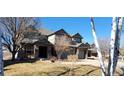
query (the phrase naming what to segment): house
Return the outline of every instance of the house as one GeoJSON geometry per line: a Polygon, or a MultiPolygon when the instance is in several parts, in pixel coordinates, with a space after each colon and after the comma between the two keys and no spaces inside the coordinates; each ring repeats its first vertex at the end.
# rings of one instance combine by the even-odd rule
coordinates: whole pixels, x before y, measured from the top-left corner
{"type": "Polygon", "coordinates": [[[93,57],[91,56],[97,57],[98,55],[96,49],[94,42],[93,44],[91,44],[89,49],[87,50],[89,51],[88,54],[89,57],[93,57]]]}
{"type": "Polygon", "coordinates": [[[69,50],[68,52],[64,52],[64,56],[61,58],[67,58],[68,55],[78,55],[76,56],[80,59],[84,59],[88,57],[88,54],[90,46],[89,44],[84,42],[83,37],[78,33],[77,32],[74,36],[73,34],[72,36],[63,29],[61,29],[55,32],[51,32],[47,33],[49,31],[44,31],[40,30],[40,31],[27,32],[24,34],[24,38],[22,42],[21,41],[21,45],[24,47],[19,51],[18,56],[18,58],[21,59],[30,59],[28,58],[34,59],[43,58],[48,59],[52,57],[52,56],[56,56],[57,58],[56,49],[55,51],[55,46],[57,42],[57,40],[58,40],[66,36],[66,42],[70,43],[69,44],[69,50]]]}
{"type": "Polygon", "coordinates": [[[23,45],[22,51],[21,49],[18,55],[20,60],[21,59],[29,59],[29,58],[33,59],[36,58],[34,59],[41,58],[50,58],[51,56],[51,49],[53,48],[53,44],[51,43],[47,40],[47,36],[41,34],[41,33],[35,31],[33,32],[27,32],[25,33],[23,41],[21,43],[22,47],[23,45]]]}
{"type": "Polygon", "coordinates": [[[48,36],[48,41],[52,43],[54,46],[56,44],[57,40],[62,39],[60,38],[66,37],[66,41],[71,42],[72,40],[71,36],[63,29],[61,29],[49,35],[48,36]]]}
{"type": "Polygon", "coordinates": [[[73,51],[76,51],[74,52],[73,53],[78,56],[78,59],[85,59],[86,58],[87,60],[88,54],[89,51],[87,50],[91,47],[90,46],[89,44],[84,42],[83,37],[78,33],[76,33],[76,34],[72,36],[72,44],[69,46],[71,47],[73,51]]]}
{"type": "Polygon", "coordinates": [[[79,43],[83,43],[82,42],[83,37],[78,33],[76,33],[76,34],[72,36],[72,41],[79,43]]]}

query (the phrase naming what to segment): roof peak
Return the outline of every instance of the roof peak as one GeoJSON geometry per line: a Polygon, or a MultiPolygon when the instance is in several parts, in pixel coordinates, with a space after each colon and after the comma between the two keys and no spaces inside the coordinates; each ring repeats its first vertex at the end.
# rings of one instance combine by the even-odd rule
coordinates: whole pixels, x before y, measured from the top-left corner
{"type": "Polygon", "coordinates": [[[72,36],[73,37],[77,37],[83,39],[83,37],[79,34],[81,33],[77,33],[72,36]]]}
{"type": "Polygon", "coordinates": [[[48,36],[55,34],[60,35],[58,34],[62,35],[60,34],[65,34],[69,36],[71,35],[68,33],[62,28],[63,29],[60,29],[53,33],[48,36]]]}

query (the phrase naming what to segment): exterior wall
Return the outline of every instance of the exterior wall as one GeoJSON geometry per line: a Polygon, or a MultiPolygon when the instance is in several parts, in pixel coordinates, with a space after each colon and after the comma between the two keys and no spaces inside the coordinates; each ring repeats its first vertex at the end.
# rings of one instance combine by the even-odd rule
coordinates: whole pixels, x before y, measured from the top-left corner
{"type": "Polygon", "coordinates": [[[78,38],[73,38],[71,39],[77,43],[81,43],[82,41],[82,39],[78,38]]]}
{"type": "Polygon", "coordinates": [[[76,55],[78,56],[78,59],[87,59],[88,55],[88,49],[86,48],[78,48],[77,51],[76,55]]]}
{"type": "MultiPolygon", "coordinates": [[[[39,47],[42,45],[36,45],[30,46],[30,49],[29,46],[30,45],[26,46],[25,47],[25,48],[19,52],[18,58],[21,60],[26,59],[38,59],[39,57],[39,47]],[[27,50],[28,48],[28,52],[27,54],[27,50]],[[30,50],[30,54],[29,52],[30,50]]],[[[53,47],[50,46],[44,46],[47,47],[47,58],[50,58],[52,56],[51,52],[51,48],[53,47]]]]}
{"type": "Polygon", "coordinates": [[[55,44],[55,35],[50,36],[48,37],[48,41],[52,43],[53,44],[55,44]]]}
{"type": "Polygon", "coordinates": [[[77,48],[70,48],[69,52],[71,56],[72,55],[75,55],[77,50],[77,48]]]}
{"type": "MultiPolygon", "coordinates": [[[[53,44],[55,44],[57,40],[64,37],[64,35],[52,35],[48,37],[48,41],[52,43],[53,44]]],[[[67,36],[66,39],[66,41],[71,42],[72,40],[72,38],[67,36]]]]}
{"type": "Polygon", "coordinates": [[[84,59],[85,57],[85,53],[84,49],[80,48],[79,47],[79,51],[78,58],[80,59],[84,59]]]}
{"type": "Polygon", "coordinates": [[[70,51],[70,55],[77,55],[78,59],[87,59],[88,55],[88,48],[71,48],[70,51]]]}
{"type": "MultiPolygon", "coordinates": [[[[88,57],[88,48],[84,48],[80,47],[81,48],[70,48],[68,52],[64,52],[61,56],[62,59],[66,59],[68,55],[77,55],[78,59],[84,59],[88,57]]],[[[39,47],[44,45],[39,45],[41,44],[37,45],[33,45],[32,48],[27,47],[30,51],[30,48],[32,52],[30,53],[26,53],[24,49],[23,52],[20,53],[22,57],[23,58],[27,58],[31,59],[29,58],[34,59],[34,58],[37,59],[39,58],[39,47]]],[[[52,51],[52,47],[54,46],[44,46],[47,47],[47,59],[51,58],[53,56],[52,51]]]]}
{"type": "Polygon", "coordinates": [[[57,40],[59,40],[63,38],[63,40],[66,40],[66,42],[71,43],[72,39],[72,38],[65,35],[55,35],[55,42],[56,44],[57,40]]]}
{"type": "MultiPolygon", "coordinates": [[[[52,55],[51,52],[51,48],[53,47],[50,46],[46,46],[47,48],[47,56],[48,60],[52,55]]],[[[39,58],[39,49],[40,45],[39,45],[35,47],[35,54],[34,54],[36,59],[39,58]]]]}
{"type": "Polygon", "coordinates": [[[35,58],[34,55],[34,46],[33,45],[29,45],[26,47],[26,51],[27,57],[33,59],[31,58],[35,58]]]}

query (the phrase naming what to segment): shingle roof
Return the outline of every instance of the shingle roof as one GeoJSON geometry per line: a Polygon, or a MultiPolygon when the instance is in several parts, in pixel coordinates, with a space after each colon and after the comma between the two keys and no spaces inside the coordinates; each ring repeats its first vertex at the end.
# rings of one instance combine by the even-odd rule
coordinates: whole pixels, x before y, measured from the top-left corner
{"type": "Polygon", "coordinates": [[[24,38],[21,43],[28,43],[32,44],[39,43],[45,45],[53,45],[48,41],[47,36],[43,35],[40,34],[42,33],[36,32],[28,32],[24,34],[24,38]]]}
{"type": "Polygon", "coordinates": [[[71,37],[73,37],[76,38],[74,37],[79,38],[83,39],[83,37],[78,33],[77,33],[71,37]]]}
{"type": "Polygon", "coordinates": [[[31,43],[32,44],[36,42],[37,41],[39,40],[35,39],[24,38],[21,43],[31,43]]]}
{"type": "Polygon", "coordinates": [[[50,36],[55,34],[58,35],[66,35],[70,37],[72,37],[63,29],[61,29],[57,31],[52,33],[53,34],[48,35],[50,36]]]}
{"type": "Polygon", "coordinates": [[[53,33],[52,31],[45,29],[41,28],[43,29],[37,30],[43,35],[49,35],[53,33]]]}
{"type": "Polygon", "coordinates": [[[70,47],[77,47],[75,48],[80,47],[89,47],[91,46],[87,43],[78,43],[74,45],[70,45],[70,47]]]}

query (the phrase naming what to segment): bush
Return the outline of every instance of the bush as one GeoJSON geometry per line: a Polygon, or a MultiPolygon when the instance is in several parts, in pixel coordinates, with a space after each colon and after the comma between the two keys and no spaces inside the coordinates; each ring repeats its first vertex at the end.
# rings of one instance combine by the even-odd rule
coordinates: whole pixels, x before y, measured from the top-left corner
{"type": "Polygon", "coordinates": [[[57,59],[57,57],[54,56],[50,58],[50,60],[53,64],[57,59]]]}
{"type": "Polygon", "coordinates": [[[76,62],[78,59],[77,55],[70,55],[67,57],[68,61],[72,62],[76,62]]]}

